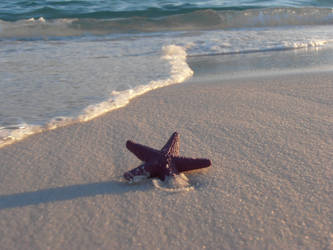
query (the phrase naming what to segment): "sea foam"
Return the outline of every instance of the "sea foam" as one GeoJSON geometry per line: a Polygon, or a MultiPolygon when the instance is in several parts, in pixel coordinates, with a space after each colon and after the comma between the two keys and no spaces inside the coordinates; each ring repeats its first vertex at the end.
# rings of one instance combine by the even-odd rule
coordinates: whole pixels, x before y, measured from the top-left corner
{"type": "Polygon", "coordinates": [[[85,122],[97,117],[108,112],[125,106],[134,98],[155,89],[182,82],[189,78],[193,75],[193,72],[188,65],[186,61],[187,54],[185,48],[175,45],[167,45],[162,48],[163,53],[162,58],[163,60],[167,61],[170,66],[170,74],[169,78],[153,80],[146,84],[139,85],[122,91],[113,90],[109,98],[105,101],[100,102],[96,104],[92,104],[83,109],[77,117],[69,116],[58,116],[53,118],[45,124],[41,125],[33,125],[25,123],[23,120],[19,122],[11,122],[0,127],[0,147],[7,145],[15,141],[20,140],[29,135],[47,130],[51,130],[63,126],[77,122],[85,122]]]}
{"type": "Polygon", "coordinates": [[[123,18],[114,18],[115,13],[108,18],[94,18],[94,15],[90,18],[56,18],[48,19],[43,17],[24,19],[13,22],[4,21],[0,19],[0,39],[35,39],[49,37],[70,37],[84,35],[88,34],[93,35],[102,35],[151,32],[190,31],[215,30],[221,30],[266,27],[309,26],[307,25],[329,25],[333,24],[333,10],[330,8],[313,8],[315,7],[300,8],[286,7],[282,8],[274,7],[276,8],[256,9],[247,9],[242,11],[228,10],[200,9],[187,13],[180,13],[172,15],[169,12],[164,15],[156,17],[150,17],[144,16],[140,17],[136,15],[123,18]]]}
{"type": "Polygon", "coordinates": [[[170,78],[157,80],[153,80],[146,85],[140,85],[128,90],[120,91],[113,91],[110,99],[106,101],[97,104],[91,105],[84,109],[82,113],[78,116],[79,121],[88,121],[104,113],[124,106],[128,104],[130,100],[136,97],[146,93],[152,90],[170,85],[183,82],[184,81],[193,75],[193,72],[188,65],[186,61],[187,54],[184,48],[179,46],[174,45],[171,45],[163,47],[163,58],[169,62],[171,66],[171,71],[170,78]]]}

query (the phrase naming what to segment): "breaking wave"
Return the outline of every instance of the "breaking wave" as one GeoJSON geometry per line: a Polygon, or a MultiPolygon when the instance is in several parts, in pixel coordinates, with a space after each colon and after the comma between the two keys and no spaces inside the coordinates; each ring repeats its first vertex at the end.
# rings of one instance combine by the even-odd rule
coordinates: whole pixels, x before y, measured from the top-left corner
{"type": "Polygon", "coordinates": [[[96,18],[92,16],[69,18],[62,18],[50,19],[46,16],[42,16],[38,18],[32,18],[15,21],[8,21],[0,20],[0,39],[32,39],[64,37],[68,37],[90,35],[102,35],[132,33],[151,32],[180,31],[219,30],[264,27],[300,26],[309,25],[328,25],[333,24],[333,10],[330,8],[316,8],[312,7],[302,8],[289,8],[248,9],[240,11],[232,10],[212,10],[210,9],[193,11],[188,13],[171,15],[154,17],[144,16],[135,16],[120,18],[96,18]]]}
{"type": "Polygon", "coordinates": [[[121,91],[113,90],[110,97],[108,100],[95,104],[90,105],[84,109],[77,117],[54,117],[51,121],[44,125],[31,125],[18,118],[6,119],[7,122],[0,125],[0,147],[4,146],[24,138],[29,135],[47,130],[51,130],[63,126],[77,122],[85,122],[112,110],[120,108],[128,104],[133,98],[144,94],[152,90],[174,84],[181,83],[193,75],[193,72],[188,65],[186,61],[187,54],[184,48],[176,45],[163,46],[163,54],[162,59],[166,60],[169,63],[171,67],[170,77],[165,79],[159,79],[151,81],[145,85],[141,85],[121,91]]]}

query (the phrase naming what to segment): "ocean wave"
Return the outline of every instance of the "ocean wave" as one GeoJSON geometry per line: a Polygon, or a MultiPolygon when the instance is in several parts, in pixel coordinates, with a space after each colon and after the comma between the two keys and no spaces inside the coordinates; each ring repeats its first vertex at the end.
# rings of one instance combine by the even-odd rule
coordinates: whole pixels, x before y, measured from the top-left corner
{"type": "Polygon", "coordinates": [[[16,21],[26,19],[43,17],[47,19],[76,18],[92,18],[103,19],[128,18],[138,16],[152,18],[158,18],[168,16],[188,13],[210,9],[216,11],[233,11],[268,8],[289,7],[287,8],[315,7],[328,8],[333,7],[332,1],[325,0],[304,0],[300,1],[290,0],[266,1],[260,0],[242,0],[236,1],[228,0],[224,1],[212,0],[205,1],[195,0],[171,0],[167,1],[159,0],[149,0],[133,1],[121,0],[105,1],[67,0],[45,1],[15,0],[9,1],[0,1],[0,19],[8,21],[16,21]]]}
{"type": "Polygon", "coordinates": [[[174,84],[183,82],[192,76],[193,72],[188,65],[186,60],[187,54],[185,48],[179,46],[173,45],[169,45],[162,48],[163,52],[163,59],[169,62],[171,68],[170,77],[166,79],[153,80],[149,84],[145,85],[140,85],[136,87],[126,90],[122,91],[113,91],[110,99],[104,102],[88,106],[89,107],[85,108],[78,118],[81,121],[88,121],[107,112],[127,105],[132,98],[142,95],[152,90],[174,84]]]}
{"type": "Polygon", "coordinates": [[[76,117],[68,117],[64,116],[60,117],[55,117],[45,125],[36,125],[28,124],[21,119],[16,117],[8,118],[0,124],[0,148],[7,145],[24,138],[32,134],[38,133],[43,131],[50,130],[77,122],[85,122],[93,119],[105,113],[127,105],[133,98],[144,94],[152,90],[174,84],[181,83],[192,76],[193,72],[186,62],[187,54],[185,48],[175,45],[170,45],[162,47],[163,53],[162,59],[166,60],[171,65],[170,76],[165,79],[158,79],[151,81],[145,85],[140,85],[126,90],[120,91],[114,90],[108,100],[95,104],[90,105],[82,110],[80,114],[76,117]]]}
{"type": "Polygon", "coordinates": [[[100,19],[93,16],[84,16],[80,18],[47,19],[47,15],[36,19],[33,18],[12,22],[0,20],[0,39],[28,39],[69,37],[87,35],[105,35],[118,33],[120,34],[150,32],[183,31],[220,30],[266,27],[298,26],[311,25],[326,25],[333,24],[333,10],[330,8],[312,8],[278,8],[256,9],[249,9],[240,11],[230,10],[205,10],[193,11],[188,13],[165,16],[158,15],[158,18],[153,17],[141,16],[114,18],[109,19],[105,18],[100,19]]]}
{"type": "MultiPolygon", "coordinates": [[[[272,8],[234,11],[203,10],[159,18],[136,17],[116,19],[55,19],[49,20],[43,17],[26,19],[14,22],[0,21],[0,50],[3,54],[3,89],[8,89],[15,76],[20,75],[20,81],[36,82],[40,81],[45,90],[53,94],[54,86],[60,86],[50,84],[57,80],[73,79],[75,87],[83,85],[76,100],[62,98],[64,103],[59,112],[58,106],[46,115],[38,125],[32,125],[23,121],[13,122],[16,118],[3,122],[8,116],[23,115],[14,112],[0,115],[0,147],[38,132],[52,129],[77,122],[87,121],[107,112],[125,106],[134,97],[164,86],[181,82],[192,76],[193,72],[188,65],[185,58],[206,55],[221,55],[259,52],[328,46],[333,43],[332,35],[333,31],[328,24],[332,23],[332,9],[305,8],[301,9],[289,8],[272,8]],[[139,65],[145,65],[149,70],[142,74],[132,70],[129,80],[123,79],[119,73],[120,69],[131,68],[140,69],[139,65]],[[92,92],[87,96],[83,94],[86,88],[95,88],[95,81],[105,83],[110,88],[100,96],[100,91],[92,92]],[[90,69],[102,68],[95,71],[95,75],[84,82],[77,74],[87,76],[84,65],[90,69]],[[45,63],[50,67],[41,74],[37,73],[45,63]],[[112,81],[128,86],[119,88],[111,84],[112,81]],[[154,74],[150,75],[152,63],[156,66],[154,74]],[[149,75],[140,82],[137,75],[149,75]],[[47,76],[50,69],[56,75],[52,78],[47,76]],[[21,67],[29,74],[17,73],[21,67]],[[116,75],[109,74],[110,69],[115,68],[116,75]],[[76,69],[68,73],[64,67],[76,69]],[[163,60],[159,59],[163,47],[163,60]],[[104,58],[102,61],[90,58],[104,58]],[[46,63],[53,60],[53,66],[46,63]],[[105,74],[103,80],[97,77],[105,74]],[[29,62],[36,59],[38,64],[29,62]],[[111,67],[100,67],[104,64],[111,67]],[[109,65],[105,61],[113,61],[109,65]],[[153,57],[146,56],[153,54],[153,57]]],[[[24,93],[19,85],[13,87],[24,93]]],[[[32,98],[24,96],[20,99],[32,98]]],[[[16,107],[21,107],[19,102],[16,107]]],[[[104,89],[103,83],[100,88],[104,89]]]]}

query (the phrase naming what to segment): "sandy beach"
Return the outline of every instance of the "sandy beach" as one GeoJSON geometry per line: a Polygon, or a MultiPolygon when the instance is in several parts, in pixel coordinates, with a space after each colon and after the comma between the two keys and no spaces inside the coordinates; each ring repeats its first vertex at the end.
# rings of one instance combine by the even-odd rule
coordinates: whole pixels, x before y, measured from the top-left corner
{"type": "Polygon", "coordinates": [[[333,249],[333,72],[305,72],[251,77],[243,77],[207,82],[195,77],[189,82],[152,91],[131,101],[128,106],[108,113],[89,122],[76,124],[37,134],[0,149],[0,249],[333,249]],[[190,191],[170,192],[156,188],[151,180],[131,186],[122,179],[123,173],[139,165],[139,160],[125,148],[125,142],[129,139],[160,149],[175,130],[181,137],[181,156],[210,158],[213,167],[186,175],[194,189],[190,191]]]}

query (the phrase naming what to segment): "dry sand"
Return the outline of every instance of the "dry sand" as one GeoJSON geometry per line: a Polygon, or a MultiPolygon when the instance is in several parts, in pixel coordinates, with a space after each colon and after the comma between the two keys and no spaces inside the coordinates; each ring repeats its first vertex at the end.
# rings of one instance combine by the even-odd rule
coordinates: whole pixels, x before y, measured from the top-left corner
{"type": "Polygon", "coordinates": [[[227,80],[211,83],[194,81],[157,90],[135,99],[126,107],[112,112],[87,123],[77,124],[31,136],[24,140],[0,149],[0,249],[333,249],[333,73],[320,73],[296,74],[227,80]],[[134,185],[126,184],[121,178],[122,173],[138,165],[139,160],[125,149],[125,140],[131,139],[160,149],[174,130],[181,135],[181,154],[185,156],[210,158],[213,163],[212,168],[187,175],[194,190],[171,193],[158,189],[149,181],[134,185]]]}

